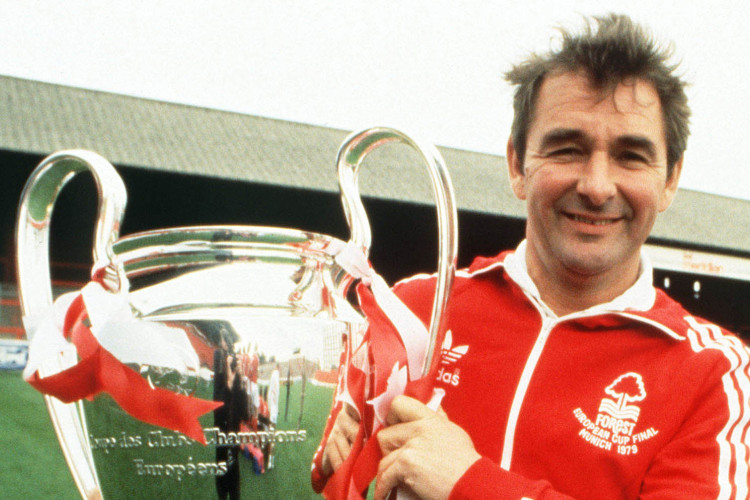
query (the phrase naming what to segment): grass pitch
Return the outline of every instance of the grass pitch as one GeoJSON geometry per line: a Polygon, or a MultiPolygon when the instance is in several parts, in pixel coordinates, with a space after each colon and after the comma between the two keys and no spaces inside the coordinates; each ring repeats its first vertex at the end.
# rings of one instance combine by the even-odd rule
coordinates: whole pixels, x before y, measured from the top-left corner
{"type": "MultiPolygon", "coordinates": [[[[49,419],[43,397],[24,381],[18,371],[0,372],[0,497],[7,500],[80,498],[67,467],[49,419]]],[[[177,482],[174,477],[142,477],[135,473],[134,460],[168,463],[215,461],[215,448],[193,444],[188,449],[150,449],[146,445],[128,449],[94,450],[95,457],[100,461],[99,474],[106,500],[121,498],[135,499],[178,498],[216,498],[214,478],[186,477],[177,482]]],[[[254,474],[250,460],[240,456],[241,495],[242,499],[296,499],[319,498],[310,488],[309,475],[310,460],[319,442],[332,399],[332,389],[307,383],[300,427],[307,430],[307,439],[301,443],[276,443],[276,467],[262,475],[254,474]]],[[[135,421],[124,413],[106,395],[97,397],[93,403],[84,403],[88,410],[95,410],[87,423],[90,436],[140,436],[144,444],[152,432],[172,432],[135,421]]],[[[286,388],[282,387],[277,430],[296,429],[300,418],[301,381],[292,385],[289,396],[289,410],[286,409],[286,388]]],[[[213,415],[207,414],[200,420],[204,428],[212,427],[213,415]]]]}
{"type": "Polygon", "coordinates": [[[36,391],[22,379],[20,371],[0,371],[0,497],[6,500],[47,499],[71,499],[80,498],[77,489],[69,472],[49,418],[43,396],[36,391]]]}

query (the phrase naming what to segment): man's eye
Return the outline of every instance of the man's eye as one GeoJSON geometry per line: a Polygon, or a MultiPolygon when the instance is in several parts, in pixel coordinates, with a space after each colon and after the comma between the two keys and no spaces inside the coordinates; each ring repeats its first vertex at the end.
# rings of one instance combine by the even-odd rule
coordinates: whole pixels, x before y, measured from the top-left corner
{"type": "Polygon", "coordinates": [[[639,153],[631,151],[625,151],[620,154],[620,158],[625,161],[632,162],[649,163],[648,159],[643,155],[639,153]]]}
{"type": "Polygon", "coordinates": [[[549,153],[549,156],[562,157],[567,157],[578,156],[583,154],[581,150],[577,148],[571,147],[564,147],[566,148],[561,148],[553,150],[549,153]]]}

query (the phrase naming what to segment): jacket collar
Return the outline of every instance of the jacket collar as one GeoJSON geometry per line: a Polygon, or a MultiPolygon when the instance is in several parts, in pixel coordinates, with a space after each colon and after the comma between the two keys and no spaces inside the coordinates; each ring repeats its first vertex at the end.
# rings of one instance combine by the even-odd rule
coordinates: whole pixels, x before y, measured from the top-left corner
{"type": "MultiPolygon", "coordinates": [[[[653,286],[653,268],[650,260],[642,249],[641,255],[639,276],[635,283],[621,295],[606,303],[599,304],[572,314],[579,315],[589,315],[614,312],[637,311],[648,311],[654,306],[656,299],[656,291],[653,286]]],[[[508,253],[503,260],[503,265],[508,275],[524,292],[531,299],[538,304],[545,315],[554,319],[558,316],[542,301],[537,286],[529,275],[526,260],[527,241],[525,240],[520,243],[515,252],[508,253]]]]}

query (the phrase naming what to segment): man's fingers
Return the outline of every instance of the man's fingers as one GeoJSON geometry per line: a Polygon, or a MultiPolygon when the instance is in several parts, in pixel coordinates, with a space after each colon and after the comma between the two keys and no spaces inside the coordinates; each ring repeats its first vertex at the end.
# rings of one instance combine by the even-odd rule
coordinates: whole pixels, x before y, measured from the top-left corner
{"type": "Polygon", "coordinates": [[[474,448],[469,435],[458,426],[452,423],[443,412],[433,410],[413,399],[406,397],[395,397],[388,415],[389,426],[379,430],[376,436],[383,456],[379,465],[374,499],[383,500],[394,487],[404,487],[412,492],[419,498],[448,498],[451,490],[458,480],[472,464],[480,457],[474,448]],[[446,466],[444,454],[448,449],[451,455],[450,466],[446,466]]]}
{"type": "Polygon", "coordinates": [[[414,436],[415,426],[406,423],[404,424],[399,424],[380,429],[376,436],[382,453],[384,457],[397,449],[402,447],[408,440],[414,436]]]}
{"type": "Polygon", "coordinates": [[[425,405],[417,400],[403,395],[397,395],[392,401],[391,406],[386,419],[387,424],[391,425],[402,422],[408,422],[424,418],[428,418],[437,414],[425,405]]]}
{"type": "Polygon", "coordinates": [[[331,446],[326,448],[326,452],[324,455],[322,464],[323,474],[329,475],[336,471],[340,466],[343,461],[342,460],[339,454],[339,452],[335,444],[331,446]]]}
{"type": "Polygon", "coordinates": [[[352,444],[359,430],[359,419],[355,410],[348,405],[345,405],[338,414],[324,450],[322,464],[324,474],[330,474],[336,471],[347,458],[351,450],[352,444]]]}
{"type": "Polygon", "coordinates": [[[323,458],[323,473],[330,474],[336,471],[347,458],[351,449],[351,442],[342,434],[332,434],[330,437],[325,450],[323,458]]]}
{"type": "Polygon", "coordinates": [[[401,472],[396,463],[398,456],[398,452],[394,452],[383,457],[379,464],[374,493],[374,500],[385,500],[391,490],[397,486],[402,481],[401,472]]]}
{"type": "MultiPolygon", "coordinates": [[[[378,432],[377,437],[383,456],[401,447],[408,441],[421,433],[425,424],[421,421],[440,416],[441,414],[432,410],[417,400],[406,396],[398,395],[393,400],[387,418],[388,426],[378,432]]],[[[447,418],[443,412],[440,418],[447,418]]]]}
{"type": "Polygon", "coordinates": [[[343,403],[343,411],[354,421],[358,423],[360,419],[359,415],[356,409],[351,405],[347,403],[343,403]]]}
{"type": "Polygon", "coordinates": [[[334,451],[331,458],[331,464],[334,471],[343,463],[348,456],[351,449],[351,442],[341,435],[338,435],[334,440],[334,451]]]}
{"type": "Polygon", "coordinates": [[[357,434],[359,428],[359,424],[358,419],[356,420],[346,411],[341,411],[337,417],[336,425],[340,428],[341,432],[345,435],[349,442],[353,442],[357,434]]]}

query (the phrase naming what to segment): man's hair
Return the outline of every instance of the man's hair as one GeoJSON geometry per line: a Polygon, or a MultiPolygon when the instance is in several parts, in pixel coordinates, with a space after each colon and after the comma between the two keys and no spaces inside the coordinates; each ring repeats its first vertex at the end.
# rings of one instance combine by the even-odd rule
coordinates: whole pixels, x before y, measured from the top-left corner
{"type": "Polygon", "coordinates": [[[611,14],[595,18],[596,26],[589,19],[580,35],[561,28],[562,42],[560,48],[543,55],[532,54],[524,61],[514,66],[505,75],[506,81],[517,86],[514,96],[514,116],[511,132],[512,144],[523,166],[528,130],[533,119],[538,92],[546,75],[582,71],[586,74],[594,88],[607,92],[613,91],[617,85],[628,79],[635,78],[647,81],[654,85],[660,99],[667,146],[667,175],[671,175],[674,166],[686,149],[689,132],[690,111],[685,92],[686,83],[676,75],[677,65],[668,62],[672,55],[671,49],[660,46],[649,32],[625,15],[611,14]]]}

